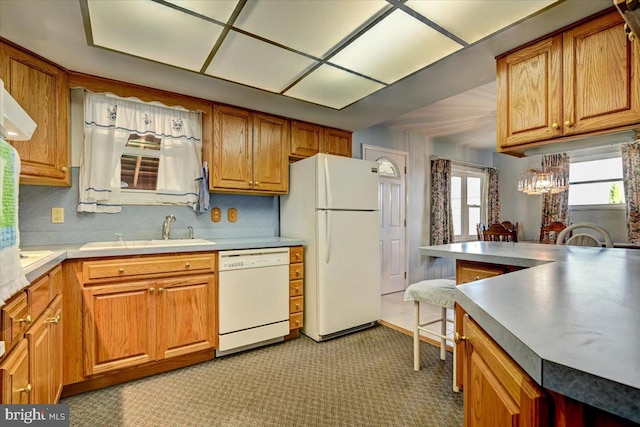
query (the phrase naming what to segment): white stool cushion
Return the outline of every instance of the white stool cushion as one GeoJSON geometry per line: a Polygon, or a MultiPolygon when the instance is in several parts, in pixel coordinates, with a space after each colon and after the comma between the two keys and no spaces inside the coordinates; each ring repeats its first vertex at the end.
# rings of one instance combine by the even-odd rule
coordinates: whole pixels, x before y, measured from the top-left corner
{"type": "Polygon", "coordinates": [[[445,279],[432,279],[418,282],[410,285],[406,290],[404,296],[404,301],[417,301],[451,309],[454,308],[455,298],[455,288],[456,284],[455,280],[445,279]]]}

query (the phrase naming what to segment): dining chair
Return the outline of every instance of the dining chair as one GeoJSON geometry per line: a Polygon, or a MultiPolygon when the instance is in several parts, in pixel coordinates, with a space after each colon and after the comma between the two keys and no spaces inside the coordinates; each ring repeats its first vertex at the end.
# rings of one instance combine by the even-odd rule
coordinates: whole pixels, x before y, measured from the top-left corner
{"type": "Polygon", "coordinates": [[[502,221],[501,223],[507,230],[511,230],[515,232],[515,240],[517,243],[518,233],[518,222],[515,223],[515,224],[510,221],[502,221]]]}
{"type": "Polygon", "coordinates": [[[517,242],[517,238],[515,230],[510,230],[506,229],[503,225],[499,223],[494,223],[496,224],[491,224],[491,226],[483,231],[483,241],[488,241],[517,242]]]}
{"type": "Polygon", "coordinates": [[[561,244],[581,246],[589,246],[602,247],[602,243],[595,237],[593,235],[584,233],[574,234],[565,241],[565,239],[569,233],[576,229],[585,228],[597,231],[604,239],[605,247],[609,248],[613,248],[613,240],[609,233],[604,228],[592,223],[582,222],[580,223],[572,224],[560,232],[557,239],[556,244],[561,244]]]}
{"type": "MultiPolygon", "coordinates": [[[[553,221],[546,225],[541,227],[540,232],[539,243],[549,244],[554,243],[557,239],[559,233],[565,229],[567,225],[561,222],[557,221],[553,221]]],[[[568,235],[571,236],[571,234],[568,235]]]]}

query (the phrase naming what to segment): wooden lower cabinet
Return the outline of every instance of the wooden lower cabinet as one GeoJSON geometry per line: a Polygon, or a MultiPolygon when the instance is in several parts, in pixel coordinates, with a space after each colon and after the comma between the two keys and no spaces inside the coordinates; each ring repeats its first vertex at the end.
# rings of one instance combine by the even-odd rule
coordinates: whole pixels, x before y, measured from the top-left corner
{"type": "Polygon", "coordinates": [[[518,426],[550,426],[549,397],[473,320],[465,315],[463,323],[463,331],[466,338],[464,358],[464,424],[469,427],[518,426]]]}
{"type": "Polygon", "coordinates": [[[2,404],[26,404],[31,403],[31,391],[34,389],[29,380],[29,358],[28,345],[26,339],[22,338],[17,344],[13,350],[4,360],[0,365],[0,396],[2,404]]]}

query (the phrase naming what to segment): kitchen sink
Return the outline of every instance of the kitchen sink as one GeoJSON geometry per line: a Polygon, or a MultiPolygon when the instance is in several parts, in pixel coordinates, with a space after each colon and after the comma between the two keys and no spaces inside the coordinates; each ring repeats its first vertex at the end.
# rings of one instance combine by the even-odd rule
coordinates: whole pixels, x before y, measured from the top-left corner
{"type": "Polygon", "coordinates": [[[203,239],[170,239],[166,240],[156,239],[149,239],[147,240],[133,240],[115,241],[93,242],[87,243],[78,249],[82,251],[93,250],[114,249],[133,248],[156,247],[192,246],[199,245],[215,245],[215,242],[203,239]]]}
{"type": "Polygon", "coordinates": [[[25,268],[34,263],[48,256],[54,252],[48,250],[42,251],[24,251],[20,250],[20,262],[22,267],[25,268]]]}

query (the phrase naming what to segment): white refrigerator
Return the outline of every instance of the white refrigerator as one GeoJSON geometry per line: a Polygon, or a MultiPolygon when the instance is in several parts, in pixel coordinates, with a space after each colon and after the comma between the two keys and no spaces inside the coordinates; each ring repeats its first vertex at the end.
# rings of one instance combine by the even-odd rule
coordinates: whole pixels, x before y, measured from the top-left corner
{"type": "Polygon", "coordinates": [[[317,341],[328,339],[374,325],[381,315],[379,229],[380,225],[378,193],[379,180],[376,162],[324,154],[319,154],[290,164],[290,183],[289,194],[280,197],[280,231],[282,236],[305,239],[304,266],[304,317],[302,333],[317,341]]]}

